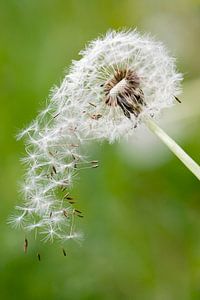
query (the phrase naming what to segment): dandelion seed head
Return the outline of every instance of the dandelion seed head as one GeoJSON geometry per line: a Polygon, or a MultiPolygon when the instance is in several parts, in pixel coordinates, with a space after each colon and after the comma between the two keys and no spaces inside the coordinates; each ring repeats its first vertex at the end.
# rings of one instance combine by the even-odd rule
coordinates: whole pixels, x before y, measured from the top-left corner
{"type": "Polygon", "coordinates": [[[88,125],[85,120],[85,126],[92,127],[91,133],[96,137],[108,139],[111,143],[114,139],[129,133],[133,130],[133,122],[141,123],[143,115],[159,115],[161,110],[174,104],[174,97],[180,93],[180,82],[182,79],[182,75],[176,72],[175,60],[169,56],[167,51],[163,44],[154,40],[146,35],[142,35],[135,31],[127,31],[119,32],[111,31],[107,35],[92,42],[81,52],[82,58],[78,61],[73,62],[70,72],[61,86],[60,89],[65,92],[68,99],[73,99],[74,106],[87,111],[87,117],[88,125]],[[99,113],[102,117],[97,120],[91,120],[90,116],[99,113]],[[125,120],[124,115],[128,117],[131,120],[125,120]],[[94,107],[88,104],[92,102],[94,107]]]}
{"type": "Polygon", "coordinates": [[[113,142],[125,136],[132,134],[143,122],[145,116],[157,117],[163,109],[172,106],[175,101],[175,96],[179,95],[182,75],[176,72],[175,59],[170,57],[163,44],[146,35],[142,35],[135,31],[110,31],[104,36],[90,42],[84,50],[80,52],[81,59],[73,62],[68,72],[65,76],[60,86],[52,89],[48,106],[41,112],[33,123],[19,134],[18,138],[25,137],[27,157],[23,160],[26,166],[25,182],[22,189],[24,196],[24,211],[21,207],[22,216],[12,217],[9,221],[17,227],[21,226],[30,231],[35,230],[42,235],[44,241],[59,239],[65,241],[70,239],[81,240],[81,235],[76,232],[74,221],[76,216],[76,211],[72,206],[73,201],[69,202],[69,194],[75,177],[79,169],[93,168],[99,164],[94,165],[81,153],[84,145],[93,140],[106,140],[113,142]]]}

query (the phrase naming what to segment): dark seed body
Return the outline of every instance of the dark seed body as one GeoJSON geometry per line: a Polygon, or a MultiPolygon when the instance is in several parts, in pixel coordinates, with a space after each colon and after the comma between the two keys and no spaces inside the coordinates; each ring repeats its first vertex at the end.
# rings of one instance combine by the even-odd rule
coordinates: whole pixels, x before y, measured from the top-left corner
{"type": "Polygon", "coordinates": [[[28,242],[27,238],[25,238],[24,243],[24,252],[27,253],[28,246],[28,242]]]}
{"type": "Polygon", "coordinates": [[[67,255],[65,249],[63,247],[62,251],[64,256],[66,256],[67,255]]]}

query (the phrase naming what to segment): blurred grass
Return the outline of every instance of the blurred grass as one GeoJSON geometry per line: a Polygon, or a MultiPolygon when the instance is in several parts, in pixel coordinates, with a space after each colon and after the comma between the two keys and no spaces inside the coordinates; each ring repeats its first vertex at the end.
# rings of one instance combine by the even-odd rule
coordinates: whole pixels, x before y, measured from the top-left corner
{"type": "MultiPolygon", "coordinates": [[[[0,251],[0,294],[2,299],[129,299],[182,299],[200,299],[200,193],[199,182],[171,155],[166,163],[147,169],[138,167],[124,157],[117,146],[108,144],[94,145],[89,151],[92,158],[100,160],[100,169],[82,171],[74,189],[74,193],[86,217],[79,224],[85,234],[85,240],[81,246],[72,242],[67,245],[67,257],[63,257],[60,245],[44,245],[30,237],[30,246],[27,256],[22,252],[24,234],[13,230],[6,225],[6,220],[13,210],[14,206],[22,200],[17,191],[17,183],[22,177],[22,168],[18,159],[24,154],[23,142],[15,142],[14,137],[18,129],[24,127],[37,115],[37,111],[43,107],[51,87],[62,79],[64,67],[69,66],[71,59],[77,59],[79,50],[84,47],[85,43],[110,28],[137,26],[141,30],[150,31],[163,40],[179,58],[179,68],[186,76],[185,101],[191,102],[190,109],[199,110],[190,98],[199,100],[199,84],[187,83],[187,80],[199,77],[200,62],[198,58],[200,25],[200,2],[181,0],[170,1],[143,0],[139,2],[130,0],[120,1],[61,0],[25,1],[3,0],[0,4],[0,31],[1,35],[0,62],[1,87],[0,91],[1,107],[0,130],[0,143],[1,147],[0,164],[1,168],[0,185],[1,246],[0,251]],[[42,260],[38,262],[36,255],[39,250],[42,260]]],[[[187,123],[190,127],[189,134],[185,135],[183,127],[181,133],[182,145],[198,162],[200,145],[199,134],[199,119],[197,114],[195,122],[187,123]]]]}

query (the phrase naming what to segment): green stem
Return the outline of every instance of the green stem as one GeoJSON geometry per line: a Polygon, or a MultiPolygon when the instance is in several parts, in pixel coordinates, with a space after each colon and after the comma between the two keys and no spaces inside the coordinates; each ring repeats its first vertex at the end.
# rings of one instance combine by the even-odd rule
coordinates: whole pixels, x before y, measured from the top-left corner
{"type": "Polygon", "coordinates": [[[164,142],[169,149],[176,155],[189,170],[200,180],[200,167],[184,150],[170,137],[169,137],[152,119],[148,118],[144,120],[149,129],[160,138],[160,140],[164,142]]]}

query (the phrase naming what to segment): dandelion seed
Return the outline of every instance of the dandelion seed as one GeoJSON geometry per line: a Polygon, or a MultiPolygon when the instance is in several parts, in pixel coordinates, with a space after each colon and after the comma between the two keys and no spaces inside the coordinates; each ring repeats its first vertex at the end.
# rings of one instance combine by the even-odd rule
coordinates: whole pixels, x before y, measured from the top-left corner
{"type": "Polygon", "coordinates": [[[69,235],[63,235],[62,238],[63,241],[74,240],[79,243],[83,240],[83,235],[80,233],[77,232],[69,235]]]}
{"type": "Polygon", "coordinates": [[[57,232],[56,228],[54,228],[50,225],[48,223],[47,227],[48,226],[47,228],[40,232],[40,234],[44,235],[44,238],[42,239],[45,243],[46,242],[48,241],[53,242],[55,238],[59,239],[59,234],[57,232]]]}
{"type": "Polygon", "coordinates": [[[29,225],[25,226],[25,228],[27,231],[31,231],[35,230],[36,234],[37,233],[37,229],[39,229],[44,226],[44,222],[40,222],[42,221],[35,223],[31,224],[31,222],[29,225]]]}
{"type": "Polygon", "coordinates": [[[66,256],[67,255],[65,249],[63,247],[62,251],[64,256],[66,256]]]}
{"type": "Polygon", "coordinates": [[[39,262],[41,261],[41,257],[40,253],[37,253],[37,257],[39,262]]]}
{"type": "Polygon", "coordinates": [[[26,137],[26,146],[27,156],[24,160],[27,166],[26,180],[23,189],[25,200],[24,211],[21,216],[11,217],[9,221],[16,227],[20,226],[28,230],[35,230],[44,235],[44,241],[57,239],[64,240],[81,238],[79,234],[75,232],[75,217],[83,217],[81,211],[72,209],[73,199],[69,196],[68,191],[72,186],[74,177],[79,169],[94,168],[98,167],[98,161],[89,162],[80,151],[82,145],[92,141],[106,140],[111,143],[121,138],[129,136],[141,126],[146,126],[164,142],[198,179],[200,179],[200,168],[177,144],[162,131],[153,120],[158,118],[162,110],[171,106],[180,101],[178,97],[181,91],[180,84],[183,76],[176,71],[175,59],[170,57],[163,44],[146,35],[141,35],[135,30],[122,32],[110,31],[105,36],[91,42],[81,53],[82,58],[78,61],[73,61],[70,69],[60,86],[53,89],[49,104],[33,123],[17,137],[26,137]]]}
{"type": "Polygon", "coordinates": [[[7,223],[11,225],[12,227],[16,229],[19,228],[24,228],[25,224],[25,213],[20,214],[22,215],[13,215],[9,217],[11,218],[9,218],[7,223]]]}
{"type": "Polygon", "coordinates": [[[27,238],[25,238],[24,243],[24,252],[27,253],[28,246],[28,242],[27,238]]]}

